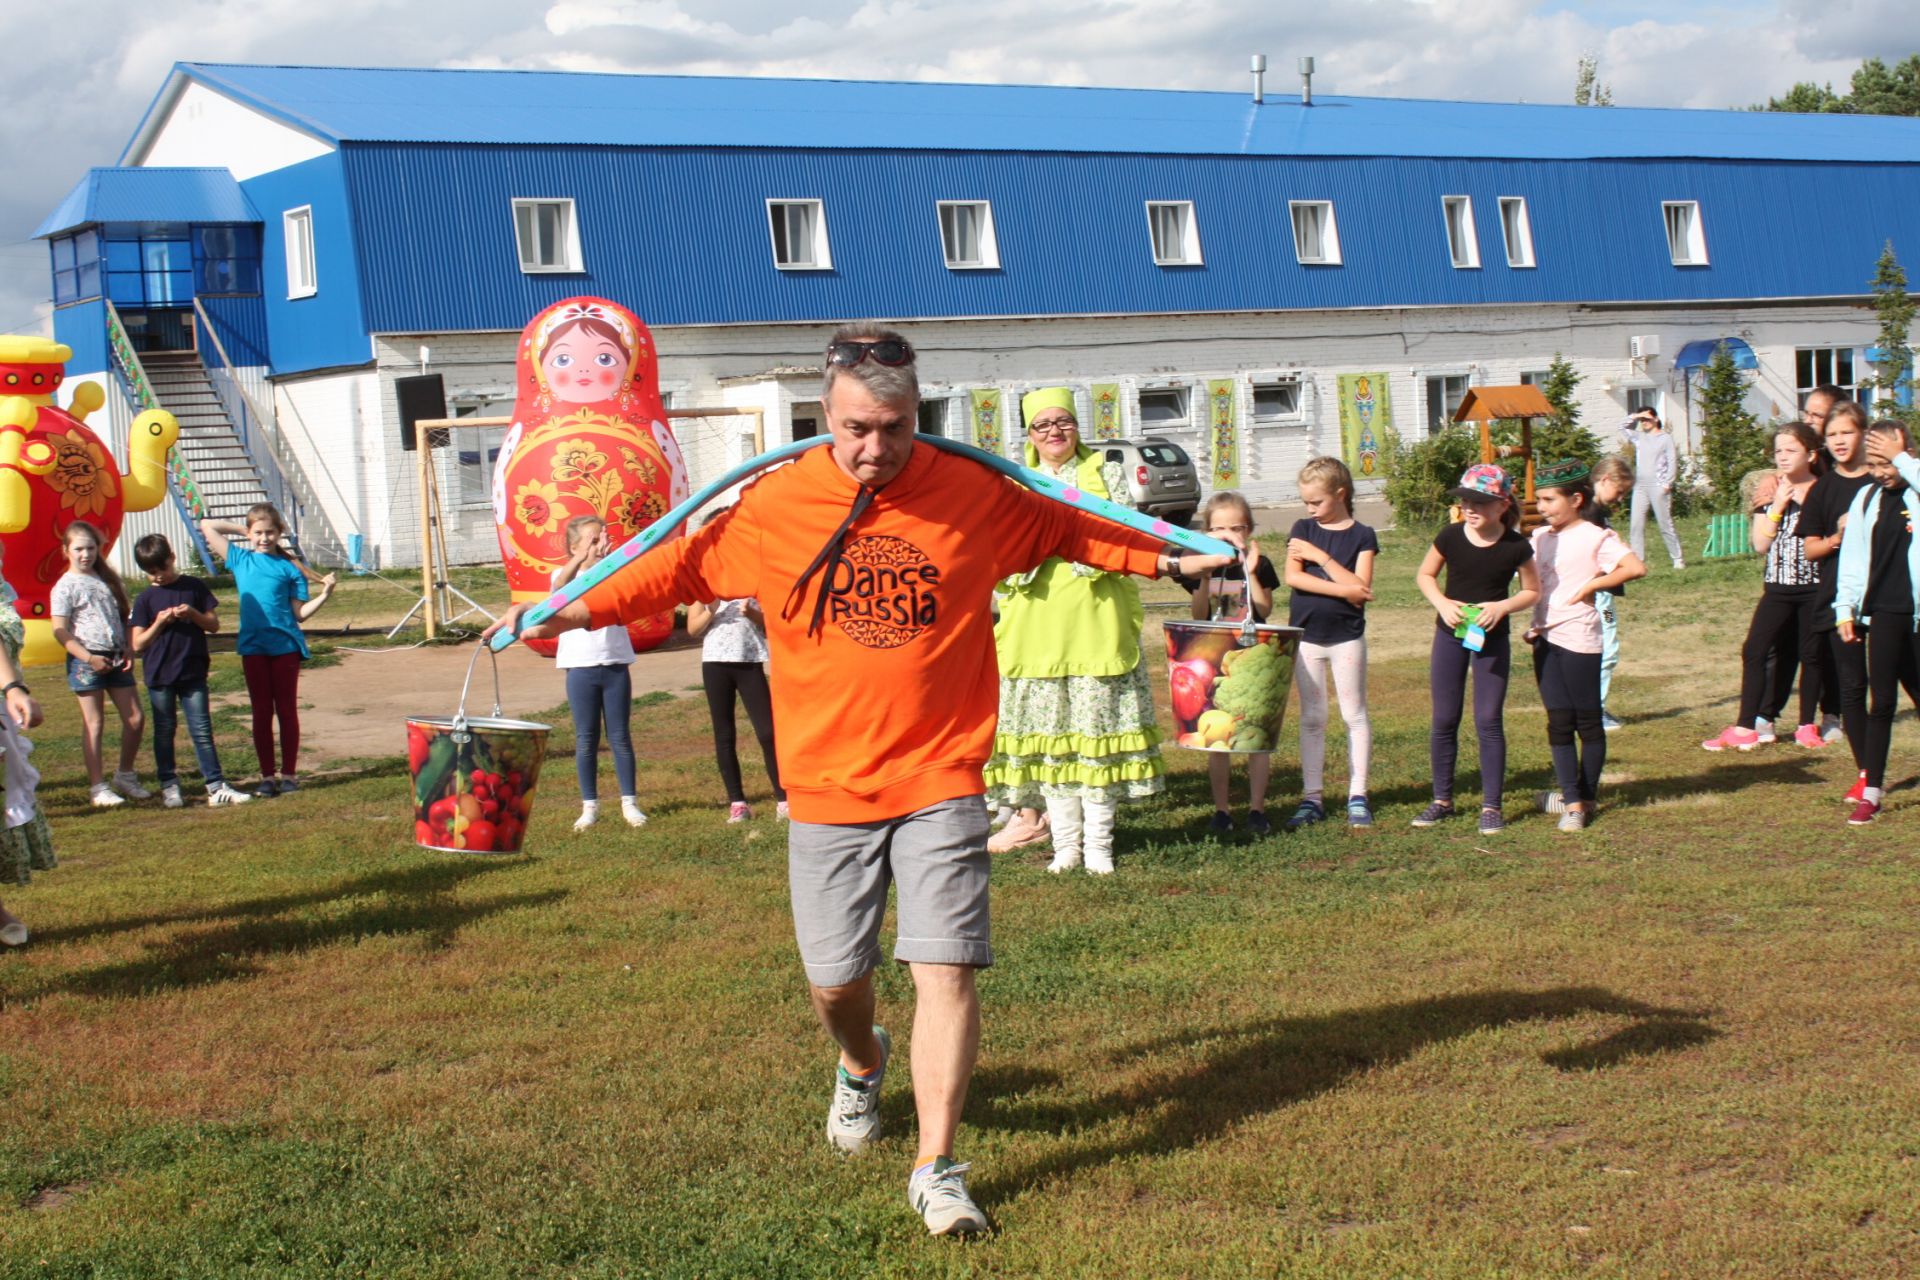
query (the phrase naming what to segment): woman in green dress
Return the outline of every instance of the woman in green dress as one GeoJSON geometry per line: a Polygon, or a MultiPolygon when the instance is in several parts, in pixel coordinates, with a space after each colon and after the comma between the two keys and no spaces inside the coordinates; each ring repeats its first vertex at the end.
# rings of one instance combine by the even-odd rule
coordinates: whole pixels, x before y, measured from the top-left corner
{"type": "MultiPolygon", "coordinates": [[[[1000,851],[1038,841],[1051,830],[1054,854],[1049,870],[1057,873],[1082,865],[1092,874],[1112,873],[1113,830],[1118,802],[1149,797],[1165,788],[1152,695],[1139,638],[1144,614],[1134,579],[1054,557],[1031,572],[1004,580],[997,589],[1000,617],[995,631],[1000,670],[1000,706],[994,753],[985,770],[988,804],[1013,806],[1017,813],[989,847],[1000,851]]],[[[1021,403],[1028,430],[1026,465],[1100,497],[1127,501],[1121,469],[1081,443],[1071,389],[1060,387],[1031,391],[1021,403]]]]}
{"type": "MultiPolygon", "coordinates": [[[[33,870],[47,870],[56,866],[50,830],[35,796],[39,775],[29,760],[32,747],[22,733],[42,723],[42,712],[21,678],[19,656],[24,640],[24,626],[14,606],[15,592],[0,577],[0,686],[4,686],[4,711],[0,711],[0,764],[4,765],[4,819],[0,826],[0,883],[26,884],[33,870]]],[[[29,939],[25,925],[0,905],[0,946],[19,947],[29,939]]]]}

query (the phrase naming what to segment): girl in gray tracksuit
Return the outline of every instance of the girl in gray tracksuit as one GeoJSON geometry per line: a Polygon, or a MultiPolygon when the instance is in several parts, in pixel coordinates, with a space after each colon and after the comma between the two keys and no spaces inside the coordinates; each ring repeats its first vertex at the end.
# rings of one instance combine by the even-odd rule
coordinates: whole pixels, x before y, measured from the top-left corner
{"type": "Polygon", "coordinates": [[[1665,547],[1675,570],[1684,568],[1683,550],[1671,515],[1671,493],[1678,474],[1677,450],[1673,438],[1661,428],[1659,416],[1651,410],[1642,410],[1622,423],[1620,430],[1633,447],[1635,482],[1632,497],[1630,523],[1630,544],[1636,556],[1645,559],[1645,526],[1649,507],[1653,512],[1665,547]]]}

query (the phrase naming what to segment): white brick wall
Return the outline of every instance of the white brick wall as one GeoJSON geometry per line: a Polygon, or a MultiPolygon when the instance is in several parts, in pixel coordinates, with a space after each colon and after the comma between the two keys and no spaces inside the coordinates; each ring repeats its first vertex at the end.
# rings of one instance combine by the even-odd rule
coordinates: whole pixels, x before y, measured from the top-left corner
{"type": "MultiPolygon", "coordinates": [[[[1245,491],[1262,504],[1292,499],[1298,468],[1314,454],[1338,451],[1337,378],[1343,372],[1387,372],[1394,427],[1405,440],[1426,435],[1424,374],[1465,372],[1476,385],[1511,384],[1562,352],[1586,377],[1578,392],[1584,422],[1605,436],[1626,412],[1628,386],[1637,378],[1663,392],[1665,413],[1684,442],[1690,438],[1672,358],[1689,339],[1745,337],[1762,363],[1748,406],[1766,418],[1795,414],[1794,351],[1800,346],[1868,346],[1876,332],[1870,312],[1849,305],[1809,305],[1641,309],[1547,306],[901,323],[918,350],[922,383],[954,394],[985,385],[1012,391],[1052,383],[1118,382],[1124,390],[1127,434],[1137,434],[1139,388],[1169,381],[1189,387],[1193,426],[1176,435],[1207,474],[1204,382],[1230,376],[1239,381],[1245,491]],[[1250,426],[1250,383],[1282,372],[1301,376],[1303,413],[1296,423],[1250,426]],[[1627,338],[1636,334],[1660,335],[1663,354],[1637,369],[1628,357],[1627,338]]],[[[375,339],[377,371],[280,383],[281,406],[297,405],[314,442],[307,456],[325,460],[355,519],[330,511],[341,530],[363,529],[384,564],[417,564],[420,538],[414,459],[398,447],[393,378],[418,372],[418,348],[426,344],[452,399],[473,388],[511,389],[517,333],[394,335],[375,339]]],[[[792,409],[815,396],[812,378],[756,378],[777,367],[817,366],[832,325],[657,328],[663,388],[671,390],[673,407],[756,404],[765,409],[768,447],[790,440],[792,409]]],[[[675,423],[696,487],[746,457],[747,419],[705,419],[675,423]]],[[[490,510],[446,508],[453,560],[484,563],[497,555],[490,510]]],[[[457,491],[449,452],[437,458],[444,502],[457,491]]],[[[1009,456],[1018,456],[1018,429],[1003,432],[1009,456]]],[[[965,434],[964,407],[955,407],[952,431],[965,434]]]]}

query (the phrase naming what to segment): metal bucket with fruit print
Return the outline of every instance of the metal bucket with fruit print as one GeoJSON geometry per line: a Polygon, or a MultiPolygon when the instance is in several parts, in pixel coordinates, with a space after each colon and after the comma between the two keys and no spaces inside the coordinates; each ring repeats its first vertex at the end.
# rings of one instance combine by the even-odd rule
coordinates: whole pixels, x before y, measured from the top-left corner
{"type": "Polygon", "coordinates": [[[467,717],[467,694],[480,652],[493,653],[482,644],[471,662],[454,717],[408,717],[407,731],[416,843],[426,849],[460,852],[513,854],[521,852],[531,814],[535,786],[546,748],[550,726],[501,717],[497,659],[494,665],[494,705],[491,717],[467,717]]]}
{"type": "Polygon", "coordinates": [[[1240,753],[1264,753],[1276,749],[1285,716],[1297,647],[1303,633],[1299,628],[1228,621],[1169,621],[1165,623],[1171,702],[1177,745],[1193,749],[1240,753]]]}

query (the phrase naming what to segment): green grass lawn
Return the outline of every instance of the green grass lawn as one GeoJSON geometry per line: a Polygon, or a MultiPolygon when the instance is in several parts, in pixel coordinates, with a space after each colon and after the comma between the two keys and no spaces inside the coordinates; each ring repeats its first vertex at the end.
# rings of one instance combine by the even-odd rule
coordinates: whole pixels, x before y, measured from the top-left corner
{"type": "MultiPolygon", "coordinates": [[[[36,937],[0,962],[0,1276],[1681,1276],[1867,1277],[1920,1273],[1920,946],[1914,733],[1896,733],[1892,811],[1874,828],[1844,826],[1845,749],[1708,756],[1696,745],[1729,717],[1755,562],[1702,564],[1631,587],[1603,816],[1577,837],[1524,810],[1549,779],[1543,721],[1521,656],[1509,705],[1511,830],[1482,840],[1466,820],[1422,834],[1406,824],[1427,797],[1426,615],[1410,583],[1424,537],[1388,535],[1372,622],[1377,830],[1207,842],[1204,760],[1174,749],[1166,803],[1123,811],[1116,877],[1047,876],[1043,853],[1008,855],[995,866],[996,966],[981,977],[986,1031],[960,1151],[997,1232],[970,1245],[928,1239],[903,1198],[914,1142],[905,1053],[884,1094],[888,1137],[857,1159],[835,1157],[821,1136],[832,1055],[808,1011],[788,920],[782,830],[770,817],[726,827],[698,699],[649,706],[636,717],[647,828],[609,821],[575,838],[569,733],[556,729],[527,859],[460,858],[412,849],[403,760],[316,781],[300,795],[232,811],[86,810],[72,704],[51,672],[36,677],[52,722],[37,734],[62,867],[4,895],[36,937]]],[[[905,1048],[907,979],[882,971],[882,1017],[905,1048]]],[[[1276,765],[1276,817],[1298,786],[1291,750],[1276,765]]],[[[224,755],[236,772],[250,753],[229,730],[224,755]]],[[[1469,734],[1461,794],[1477,786],[1469,734]]]]}

